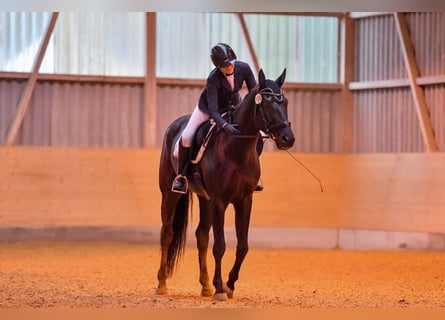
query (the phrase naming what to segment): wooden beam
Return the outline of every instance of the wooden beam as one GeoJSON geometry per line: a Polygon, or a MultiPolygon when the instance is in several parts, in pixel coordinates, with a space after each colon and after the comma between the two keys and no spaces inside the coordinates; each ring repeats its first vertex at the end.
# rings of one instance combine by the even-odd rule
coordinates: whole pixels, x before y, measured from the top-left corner
{"type": "Polygon", "coordinates": [[[380,16],[390,15],[393,13],[389,12],[350,12],[350,18],[355,19],[360,19],[364,18],[380,16]]]}
{"type": "Polygon", "coordinates": [[[144,90],[144,141],[143,143],[145,147],[154,147],[156,142],[157,103],[157,91],[156,68],[156,12],[148,12],[146,15],[146,66],[144,90]]]}
{"type": "Polygon", "coordinates": [[[345,15],[340,22],[340,32],[339,36],[340,42],[340,59],[339,63],[340,69],[340,81],[342,85],[342,91],[340,108],[335,120],[337,129],[336,144],[335,148],[337,152],[350,153],[353,151],[353,95],[348,86],[348,85],[354,78],[354,57],[355,35],[355,24],[354,20],[350,18],[348,14],[345,15]]]}
{"type": "Polygon", "coordinates": [[[157,78],[157,85],[160,86],[172,86],[193,87],[197,87],[204,88],[206,84],[206,80],[204,79],[196,79],[176,78],[171,78],[164,77],[160,78],[157,78]]]}
{"type": "Polygon", "coordinates": [[[54,12],[52,15],[47,27],[44,37],[41,43],[36,56],[28,82],[23,92],[19,101],[16,114],[7,134],[5,142],[5,146],[12,146],[15,142],[20,128],[27,110],[33,92],[35,87],[38,75],[39,70],[45,54],[48,44],[58,17],[58,12],[54,12]]]}
{"type": "MultiPolygon", "coordinates": [[[[144,84],[145,80],[145,77],[119,76],[109,76],[87,75],[63,74],[55,74],[39,73],[37,76],[37,81],[60,82],[92,83],[100,83],[104,84],[108,83],[113,84],[144,84]]],[[[0,79],[9,79],[24,80],[29,79],[31,73],[21,72],[0,72],[0,79]]]]}
{"type": "MultiPolygon", "coordinates": [[[[143,85],[145,82],[145,77],[131,76],[107,76],[85,75],[57,74],[53,74],[39,73],[37,77],[37,82],[43,81],[58,82],[92,83],[113,84],[130,84],[143,85]]],[[[409,87],[410,83],[408,78],[404,79],[397,79],[370,81],[350,81],[348,85],[350,91],[377,89],[404,87],[409,87]]],[[[292,89],[315,90],[342,90],[343,85],[340,83],[321,83],[299,82],[285,82],[284,88],[292,89]]],[[[205,79],[193,79],[157,77],[157,85],[173,85],[199,87],[205,86],[205,79]]],[[[445,84],[445,75],[439,75],[437,76],[432,76],[418,77],[416,80],[419,85],[424,86],[441,84],[445,84]]],[[[23,72],[0,72],[0,80],[5,79],[24,80],[29,79],[31,73],[23,72]]]]}
{"type": "MultiPolygon", "coordinates": [[[[66,74],[38,74],[37,81],[63,82],[86,83],[116,84],[125,85],[145,85],[145,77],[131,77],[109,76],[72,75],[66,74]]],[[[299,82],[286,82],[283,86],[283,90],[314,90],[337,91],[342,90],[342,84],[338,83],[321,83],[299,82]]],[[[156,80],[157,86],[172,86],[195,87],[199,87],[201,88],[205,86],[206,80],[202,79],[171,78],[165,77],[158,77],[156,80]]],[[[20,72],[0,72],[0,80],[4,79],[25,80],[29,78],[30,73],[20,72]]],[[[433,77],[431,78],[425,78],[425,81],[433,81],[437,78],[439,82],[440,77],[433,77]]],[[[445,82],[445,78],[442,81],[437,83],[441,83],[445,82]]],[[[432,82],[428,82],[428,84],[432,84],[432,82]]]]}
{"type": "MultiPolygon", "coordinates": [[[[407,79],[401,79],[383,80],[373,81],[351,82],[349,84],[349,89],[354,91],[357,90],[383,89],[388,88],[409,87],[411,86],[410,79],[406,78],[407,79]]],[[[416,80],[417,84],[421,86],[444,84],[445,82],[445,78],[444,74],[439,76],[417,77],[416,80]]]]}
{"type": "Polygon", "coordinates": [[[338,83],[314,83],[292,82],[285,82],[283,86],[284,91],[285,90],[310,90],[315,91],[313,90],[326,91],[339,91],[343,88],[342,84],[338,83]]]}
{"type": "Polygon", "coordinates": [[[436,76],[432,76],[422,77],[417,78],[417,83],[420,85],[427,85],[444,84],[445,82],[445,75],[440,75],[436,76]]]}
{"type": "Polygon", "coordinates": [[[270,15],[291,16],[302,16],[321,17],[336,17],[340,18],[345,14],[342,12],[257,12],[253,11],[251,12],[243,12],[243,14],[265,15],[270,15]]]}
{"type": "Polygon", "coordinates": [[[406,16],[402,13],[396,12],[394,14],[394,18],[401,45],[402,50],[413,96],[416,110],[423,138],[428,152],[439,151],[435,139],[433,129],[423,89],[421,87],[417,82],[417,78],[419,77],[419,70],[415,59],[414,50],[412,45],[406,16]]]}
{"type": "MultiPolygon", "coordinates": [[[[338,83],[315,83],[293,82],[285,82],[283,86],[283,90],[311,90],[334,91],[338,91],[342,90],[342,84],[338,83]]],[[[172,78],[164,78],[157,78],[157,82],[158,86],[180,86],[201,87],[205,86],[205,79],[194,79],[172,78]]]]}
{"type": "Polygon", "coordinates": [[[258,73],[260,69],[259,63],[257,57],[247,26],[244,17],[242,13],[238,13],[237,15],[241,24],[242,29],[252,58],[257,74],[258,73]]]}
{"type": "Polygon", "coordinates": [[[349,85],[349,89],[353,91],[358,90],[382,89],[391,88],[406,87],[410,86],[410,84],[409,79],[393,79],[391,80],[384,80],[372,81],[354,82],[350,82],[349,85]]]}

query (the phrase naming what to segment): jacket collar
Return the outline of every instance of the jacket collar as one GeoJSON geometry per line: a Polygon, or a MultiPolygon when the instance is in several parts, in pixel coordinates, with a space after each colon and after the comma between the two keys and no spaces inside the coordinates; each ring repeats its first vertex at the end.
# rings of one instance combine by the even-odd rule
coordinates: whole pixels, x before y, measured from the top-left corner
{"type": "MultiPolygon", "coordinates": [[[[220,75],[223,79],[222,84],[223,82],[223,86],[229,91],[232,92],[233,90],[230,85],[225,75],[220,71],[219,70],[220,75]]],[[[237,80],[239,77],[239,72],[238,68],[235,67],[234,72],[234,89],[236,86],[237,80]]]]}

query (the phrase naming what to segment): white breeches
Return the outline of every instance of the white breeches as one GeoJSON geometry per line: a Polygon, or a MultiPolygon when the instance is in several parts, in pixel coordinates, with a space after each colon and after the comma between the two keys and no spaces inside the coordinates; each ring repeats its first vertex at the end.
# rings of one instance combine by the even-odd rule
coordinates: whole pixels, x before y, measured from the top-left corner
{"type": "MultiPolygon", "coordinates": [[[[186,126],[181,135],[182,141],[182,145],[185,147],[191,147],[194,136],[196,131],[200,124],[209,119],[210,115],[201,111],[197,105],[193,111],[189,120],[186,126]]],[[[174,156],[178,157],[178,149],[179,139],[176,144],[174,150],[174,156]]]]}

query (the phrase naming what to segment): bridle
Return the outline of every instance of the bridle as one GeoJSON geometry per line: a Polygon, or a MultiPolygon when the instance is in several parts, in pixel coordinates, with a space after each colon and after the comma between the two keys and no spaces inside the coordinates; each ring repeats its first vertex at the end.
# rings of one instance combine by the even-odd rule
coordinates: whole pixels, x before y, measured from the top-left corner
{"type": "MultiPolygon", "coordinates": [[[[259,91],[255,97],[255,102],[256,106],[259,111],[261,118],[265,128],[265,130],[263,130],[270,138],[275,139],[274,131],[282,129],[288,127],[292,124],[286,120],[281,123],[277,123],[273,124],[268,121],[266,117],[264,112],[264,108],[263,104],[264,100],[269,101],[274,101],[275,103],[282,104],[284,101],[284,94],[283,90],[280,90],[280,93],[274,93],[272,89],[267,87],[259,91]]],[[[256,119],[256,110],[254,116],[256,119]]]]}

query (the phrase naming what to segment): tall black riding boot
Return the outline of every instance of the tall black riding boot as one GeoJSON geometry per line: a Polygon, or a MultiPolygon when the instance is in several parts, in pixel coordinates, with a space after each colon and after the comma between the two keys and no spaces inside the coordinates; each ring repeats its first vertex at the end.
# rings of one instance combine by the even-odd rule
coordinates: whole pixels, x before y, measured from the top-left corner
{"type": "Polygon", "coordinates": [[[186,177],[186,173],[190,159],[190,147],[183,147],[182,140],[179,142],[178,163],[178,173],[172,185],[172,191],[177,193],[186,194],[188,189],[188,182],[186,177]]]}

